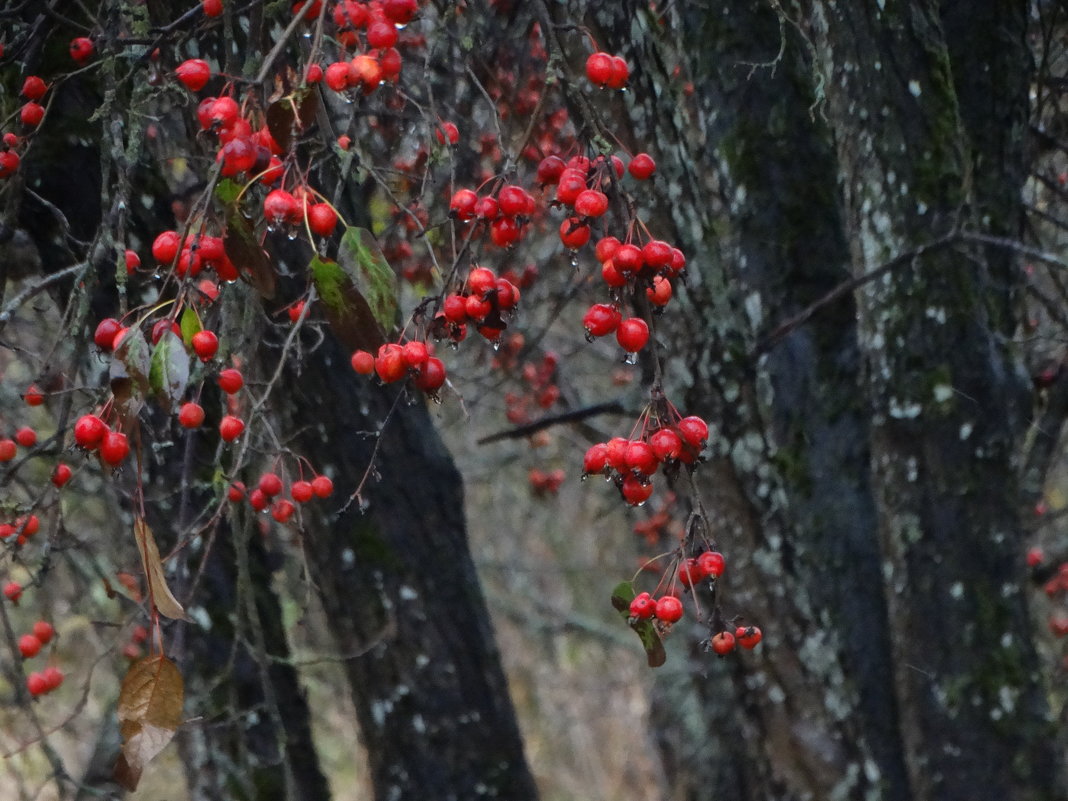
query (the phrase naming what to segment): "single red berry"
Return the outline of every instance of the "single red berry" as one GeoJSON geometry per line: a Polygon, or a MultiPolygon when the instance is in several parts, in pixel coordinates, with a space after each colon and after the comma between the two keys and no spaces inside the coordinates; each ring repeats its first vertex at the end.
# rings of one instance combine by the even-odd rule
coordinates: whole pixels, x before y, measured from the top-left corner
{"type": "Polygon", "coordinates": [[[444,145],[447,140],[450,145],[457,145],[459,138],[459,132],[457,126],[451,122],[443,122],[434,131],[438,143],[444,145]]]}
{"type": "Polygon", "coordinates": [[[502,216],[491,223],[490,230],[490,236],[491,240],[496,246],[504,248],[508,247],[516,243],[520,238],[522,231],[521,227],[514,218],[502,216]]]}
{"type": "Polygon", "coordinates": [[[27,677],[26,682],[27,689],[33,698],[48,692],[48,682],[40,672],[33,672],[27,677]]]}
{"type": "Polygon", "coordinates": [[[239,481],[233,481],[228,489],[227,496],[229,501],[236,503],[241,501],[247,496],[246,488],[243,482],[239,481]]]}
{"type": "Polygon", "coordinates": [[[714,551],[708,551],[701,554],[697,557],[697,561],[699,568],[704,575],[713,578],[717,578],[722,575],[725,569],[725,559],[721,553],[714,551]]]}
{"type": "Polygon", "coordinates": [[[608,198],[604,193],[593,189],[587,189],[579,193],[575,200],[574,205],[575,212],[581,216],[597,218],[603,215],[608,210],[608,198]]]}
{"type": "Polygon", "coordinates": [[[734,636],[737,643],[747,650],[753,649],[762,640],[762,633],[760,628],[755,626],[737,626],[734,636]]]}
{"type": "Polygon", "coordinates": [[[87,414],[80,417],[76,422],[74,428],[74,435],[77,445],[87,450],[92,450],[98,447],[108,431],[106,423],[99,417],[87,414]]]}
{"type": "Polygon", "coordinates": [[[306,503],[314,497],[314,490],[311,482],[303,480],[298,480],[291,485],[290,492],[292,499],[300,503],[306,503]]]}
{"type": "Polygon", "coordinates": [[[622,58],[618,56],[611,57],[610,76],[606,83],[609,88],[616,89],[622,89],[626,84],[629,78],[629,67],[626,61],[622,58]]]}
{"type": "Polygon", "coordinates": [[[231,442],[239,437],[245,429],[245,424],[240,418],[231,415],[227,415],[222,418],[219,427],[220,435],[223,440],[227,442],[231,442]]]}
{"type": "Polygon", "coordinates": [[[645,180],[652,176],[656,170],[656,164],[652,157],[643,152],[638,154],[632,159],[627,168],[629,173],[637,180],[645,180]]]}
{"type": "Polygon", "coordinates": [[[540,184],[545,185],[552,185],[557,183],[566,166],[565,163],[559,156],[551,155],[541,160],[537,169],[537,179],[540,184]]]}
{"type": "Polygon", "coordinates": [[[45,396],[37,386],[36,384],[31,384],[27,389],[23,396],[23,398],[27,405],[33,407],[42,405],[45,400],[45,396]]]}
{"type": "Polygon", "coordinates": [[[18,647],[23,658],[28,659],[37,655],[41,649],[43,643],[37,637],[32,634],[28,634],[21,636],[18,642],[18,647]]]}
{"type": "Polygon", "coordinates": [[[271,510],[271,515],[277,522],[282,523],[288,522],[294,513],[295,507],[293,503],[287,499],[281,499],[273,503],[271,510]]]}
{"type": "Polygon", "coordinates": [[[653,485],[651,481],[639,477],[632,473],[625,475],[622,483],[621,490],[623,496],[627,503],[633,506],[639,506],[646,502],[651,495],[653,490],[653,485]]]}
{"type": "Polygon", "coordinates": [[[357,350],[352,354],[351,361],[351,365],[354,371],[361,375],[371,375],[375,370],[375,358],[371,353],[365,350],[357,350]]]}
{"type": "Polygon", "coordinates": [[[375,370],[380,380],[385,383],[390,383],[398,381],[406,376],[409,367],[404,357],[403,347],[395,343],[386,343],[380,347],[378,354],[375,360],[375,370]]]}
{"type": "Polygon", "coordinates": [[[1044,560],[1044,553],[1042,548],[1036,546],[1029,549],[1026,558],[1027,565],[1030,567],[1035,567],[1041,564],[1044,560]]]}
{"type": "Polygon", "coordinates": [[[681,601],[676,597],[669,595],[665,595],[658,599],[655,606],[655,615],[657,619],[665,623],[674,623],[681,619],[683,615],[683,606],[681,601]]]}
{"type": "Polygon", "coordinates": [[[659,462],[651,445],[645,441],[638,440],[629,442],[624,457],[627,469],[635,471],[645,476],[649,476],[656,472],[659,462]]]}
{"type": "Polygon", "coordinates": [[[258,488],[266,495],[270,497],[277,495],[282,491],[283,483],[280,477],[276,474],[272,472],[266,472],[260,478],[258,484],[258,488]]]}
{"type": "Polygon", "coordinates": [[[646,287],[646,296],[653,305],[662,307],[669,302],[673,294],[673,289],[669,280],[660,274],[653,277],[652,287],[646,287]]]}
{"type": "Polygon", "coordinates": [[[642,253],[642,249],[630,243],[620,245],[611,258],[619,271],[625,274],[630,274],[639,271],[644,265],[644,261],[642,253]]]}
{"type": "Polygon", "coordinates": [[[267,508],[270,503],[270,497],[260,489],[256,488],[249,493],[249,502],[253,509],[258,512],[262,511],[267,508]]]}
{"type": "Polygon", "coordinates": [[[312,482],[312,486],[316,496],[320,498],[327,498],[332,494],[334,489],[332,480],[328,477],[324,475],[319,475],[312,482]]]}
{"type": "Polygon", "coordinates": [[[451,215],[462,221],[467,221],[473,219],[476,215],[475,209],[479,199],[477,194],[472,189],[459,189],[451,197],[449,206],[451,215]]]}
{"type": "Polygon", "coordinates": [[[35,430],[30,427],[20,427],[15,434],[15,441],[21,446],[25,448],[31,448],[37,443],[37,435],[35,430]]]}
{"type": "Polygon", "coordinates": [[[21,516],[15,520],[16,529],[21,529],[21,535],[24,537],[31,537],[39,531],[40,521],[36,514],[31,514],[26,516],[21,516]]]}
{"type": "Polygon", "coordinates": [[[33,101],[29,101],[20,108],[20,119],[23,124],[30,128],[36,128],[44,118],[45,110],[43,106],[33,101]]]}
{"type": "Polygon", "coordinates": [[[181,330],[177,322],[165,318],[157,321],[153,326],[150,333],[151,344],[156,345],[163,336],[169,330],[179,337],[181,337],[181,330]]]}
{"type": "Polygon", "coordinates": [[[221,371],[218,376],[217,381],[220,388],[224,392],[228,394],[234,394],[240,390],[244,384],[242,372],[234,368],[228,368],[221,371]]]}
{"type": "Polygon", "coordinates": [[[470,272],[467,282],[468,289],[473,293],[479,295],[483,295],[496,287],[497,278],[493,271],[487,268],[481,267],[477,267],[470,272]]]}
{"type": "Polygon", "coordinates": [[[180,82],[193,92],[199,91],[207,84],[211,77],[211,69],[208,63],[201,59],[189,59],[180,64],[175,71],[176,76],[180,82]]]}
{"type": "Polygon", "coordinates": [[[305,304],[305,300],[299,300],[288,306],[287,313],[291,323],[296,323],[300,320],[301,316],[304,312],[305,304]]]}
{"type": "Polygon", "coordinates": [[[39,77],[35,75],[30,75],[25,80],[21,92],[22,96],[32,101],[37,101],[44,97],[47,91],[47,84],[39,77]]]}
{"type": "Polygon", "coordinates": [[[72,475],[72,471],[70,467],[63,463],[58,463],[54,469],[51,478],[52,483],[58,488],[62,488],[70,479],[72,475]]]}
{"type": "Polygon", "coordinates": [[[347,89],[349,80],[349,65],[347,61],[339,61],[331,64],[325,69],[324,80],[328,87],[336,92],[341,92],[347,89]]]}
{"type": "Polygon", "coordinates": [[[17,604],[23,592],[23,587],[17,582],[12,581],[5,584],[3,592],[6,598],[13,603],[17,604]]]}
{"type": "Polygon", "coordinates": [[[15,151],[11,150],[0,151],[0,179],[7,178],[14,174],[18,170],[20,162],[20,157],[15,151]]]}
{"type": "Polygon", "coordinates": [[[133,249],[126,249],[124,256],[128,276],[134,274],[141,265],[141,260],[138,254],[133,249]]]}
{"type": "Polygon", "coordinates": [[[689,416],[679,421],[676,425],[676,427],[681,437],[686,444],[695,449],[700,450],[704,446],[709,434],[709,429],[707,423],[701,418],[697,416],[689,416]]]}
{"type": "Polygon", "coordinates": [[[291,193],[280,189],[270,191],[264,200],[264,214],[269,226],[275,226],[292,224],[299,221],[302,216],[301,205],[291,193]]]}
{"type": "Polygon", "coordinates": [[[430,356],[426,343],[420,340],[411,340],[403,345],[404,357],[407,364],[413,368],[417,368],[424,364],[430,356]]]}
{"type": "Polygon", "coordinates": [[[597,86],[603,87],[607,85],[612,76],[612,58],[608,53],[600,52],[595,52],[588,57],[585,67],[587,76],[591,83],[597,86]]]}
{"type": "Polygon", "coordinates": [[[95,49],[93,41],[86,37],[78,37],[71,41],[69,48],[70,55],[74,61],[80,64],[88,60],[93,54],[95,49]]]}
{"type": "Polygon", "coordinates": [[[406,25],[413,19],[418,9],[417,0],[384,0],[382,3],[382,12],[386,18],[397,25],[406,25]]]}
{"type": "Polygon", "coordinates": [[[335,229],[338,221],[338,217],[332,206],[327,203],[317,203],[309,207],[307,214],[309,226],[313,233],[322,236],[330,236],[335,229]]]}
{"type": "Polygon", "coordinates": [[[604,443],[597,443],[588,448],[584,456],[583,470],[585,474],[601,473],[606,469],[608,462],[608,446],[604,443]]]}
{"type": "Polygon", "coordinates": [[[102,350],[108,352],[112,350],[116,335],[122,328],[122,325],[115,318],[104,318],[97,326],[94,333],[94,343],[102,350]]]}
{"type": "Polygon", "coordinates": [[[616,339],[620,346],[628,353],[635,353],[641,350],[649,340],[649,331],[647,323],[642,319],[637,317],[633,317],[621,321],[616,331],[616,339]]]}
{"type": "Polygon", "coordinates": [[[680,437],[673,429],[664,427],[657,430],[649,437],[649,443],[660,462],[678,459],[682,450],[682,442],[680,437]]]}
{"type": "Polygon", "coordinates": [[[63,682],[64,676],[61,670],[53,666],[49,666],[41,673],[45,683],[45,691],[50,692],[58,688],[63,682]]]}
{"type": "Polygon", "coordinates": [[[560,174],[555,195],[556,200],[566,205],[573,205],[580,193],[586,190],[586,175],[578,170],[567,168],[560,174]]]}
{"type": "Polygon", "coordinates": [[[679,581],[686,587],[691,587],[699,582],[707,576],[701,568],[697,559],[693,558],[687,558],[680,562],[677,569],[677,576],[679,581]]]}
{"type": "Polygon", "coordinates": [[[422,391],[429,394],[434,393],[444,385],[446,378],[446,372],[443,362],[435,357],[428,357],[425,362],[418,367],[414,380],[416,387],[422,391]]]}
{"type": "Polygon", "coordinates": [[[181,239],[178,233],[172,230],[168,230],[161,233],[157,236],[152,245],[151,250],[154,258],[162,264],[169,264],[173,262],[178,253],[181,239]]]}
{"type": "Polygon", "coordinates": [[[206,362],[213,358],[218,351],[219,343],[217,335],[213,332],[209,330],[202,330],[193,335],[191,343],[194,350],[202,362],[206,362]]]}
{"type": "Polygon", "coordinates": [[[591,235],[591,231],[589,225],[584,222],[582,218],[573,216],[564,219],[561,224],[559,230],[559,234],[562,244],[570,250],[577,250],[587,244],[591,235]]]}
{"type": "Polygon", "coordinates": [[[178,419],[181,426],[191,429],[199,427],[204,422],[205,416],[205,411],[198,403],[192,402],[187,402],[180,407],[178,419]]]}
{"type": "Polygon", "coordinates": [[[205,16],[212,18],[220,16],[223,12],[223,5],[222,0],[202,0],[202,8],[205,16]]]}
{"type": "Polygon", "coordinates": [[[305,73],[305,82],[308,84],[317,84],[323,80],[324,72],[320,64],[313,62],[307,66],[305,73]]]}
{"type": "Polygon", "coordinates": [[[735,646],[735,635],[727,631],[722,631],[712,637],[710,641],[711,649],[717,654],[721,656],[726,654],[733,650],[735,646]]]}
{"type": "Polygon", "coordinates": [[[121,464],[128,454],[130,449],[127,436],[123,433],[115,431],[108,431],[104,436],[100,446],[100,454],[103,461],[113,467],[121,464]]]}
{"type": "Polygon", "coordinates": [[[392,47],[396,44],[398,37],[398,33],[396,27],[392,24],[380,20],[369,25],[366,30],[366,36],[368,45],[373,48],[383,49],[392,47]]]}
{"type": "Polygon", "coordinates": [[[55,631],[53,625],[46,621],[40,620],[33,624],[33,635],[43,644],[49,643],[54,635],[55,631]]]}
{"type": "Polygon", "coordinates": [[[207,110],[209,126],[219,129],[221,140],[225,142],[237,138],[245,138],[251,136],[251,125],[246,122],[239,127],[240,115],[240,107],[235,99],[229,96],[214,98],[207,110]]]}
{"type": "Polygon", "coordinates": [[[648,619],[654,616],[656,609],[656,602],[654,602],[648,592],[642,592],[635,597],[630,603],[629,610],[631,617],[639,619],[648,619]]]}
{"type": "Polygon", "coordinates": [[[498,206],[500,214],[508,216],[517,216],[523,214],[527,207],[527,194],[523,188],[517,185],[507,185],[502,188],[498,194],[498,206]]]}

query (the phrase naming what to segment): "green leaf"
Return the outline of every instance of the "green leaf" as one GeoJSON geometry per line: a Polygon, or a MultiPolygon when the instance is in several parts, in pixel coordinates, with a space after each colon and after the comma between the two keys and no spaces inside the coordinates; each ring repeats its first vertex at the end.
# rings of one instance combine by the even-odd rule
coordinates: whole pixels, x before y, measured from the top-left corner
{"type": "Polygon", "coordinates": [[[228,178],[222,178],[217,183],[214,191],[216,197],[225,208],[233,206],[236,202],[243,188],[241,184],[228,178]]]}
{"type": "Polygon", "coordinates": [[[316,257],[312,259],[309,268],[328,321],[335,335],[341,343],[350,349],[364,349],[374,352],[385,340],[385,336],[366,300],[357,288],[352,278],[337,262],[316,257]]]}
{"type": "Polygon", "coordinates": [[[194,335],[203,329],[201,321],[196,311],[191,307],[187,306],[183,311],[179,324],[182,334],[183,341],[186,347],[192,347],[192,339],[194,335]]]}
{"type": "Polygon", "coordinates": [[[338,256],[341,266],[353,281],[358,292],[362,295],[378,323],[384,331],[389,332],[395,327],[398,308],[398,294],[397,277],[385,258],[372,233],[362,228],[348,227],[341,240],[338,256]]]}
{"type": "Polygon", "coordinates": [[[187,386],[190,372],[190,361],[182,340],[173,330],[168,329],[159,340],[153,351],[149,376],[150,386],[162,402],[164,408],[168,410],[181,399],[187,386]]]}
{"type": "Polygon", "coordinates": [[[629,612],[630,604],[636,595],[632,583],[627,581],[617,585],[613,591],[611,600],[613,606],[628,624],[638,635],[646,652],[648,665],[653,668],[661,666],[666,662],[666,653],[661,639],[652,621],[647,619],[631,621],[629,612]]]}

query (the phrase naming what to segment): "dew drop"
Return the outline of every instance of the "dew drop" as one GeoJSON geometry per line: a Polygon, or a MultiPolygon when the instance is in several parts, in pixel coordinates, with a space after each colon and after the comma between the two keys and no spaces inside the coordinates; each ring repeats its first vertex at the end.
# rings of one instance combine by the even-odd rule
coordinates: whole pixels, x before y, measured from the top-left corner
{"type": "Polygon", "coordinates": [[[627,353],[623,358],[622,362],[627,365],[635,365],[637,362],[637,353],[627,353]]]}
{"type": "Polygon", "coordinates": [[[502,340],[499,338],[492,341],[492,347],[494,351],[498,351],[501,348],[502,340]]]}

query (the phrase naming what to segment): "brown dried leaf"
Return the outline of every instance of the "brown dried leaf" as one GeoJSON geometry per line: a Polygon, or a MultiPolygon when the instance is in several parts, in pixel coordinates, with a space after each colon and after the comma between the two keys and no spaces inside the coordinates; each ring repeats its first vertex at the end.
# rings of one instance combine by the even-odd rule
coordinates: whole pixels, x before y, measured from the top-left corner
{"type": "Polygon", "coordinates": [[[266,299],[273,299],[276,288],[276,278],[273,266],[257,237],[254,220],[244,212],[235,208],[228,215],[227,226],[224,236],[224,246],[226,254],[238,269],[242,278],[249,283],[266,299]]]}
{"type": "Polygon", "coordinates": [[[159,613],[172,619],[190,620],[180,603],[176,600],[167,585],[158,548],[151,530],[143,519],[136,517],[134,525],[135,536],[148,583],[149,591],[155,606],[159,613]]]}
{"type": "Polygon", "coordinates": [[[136,789],[145,766],[165,748],[182,722],[182,710],[184,695],[183,681],[177,666],[163,655],[154,655],[141,660],[131,665],[122,683],[117,710],[123,742],[122,751],[114,770],[114,779],[131,792],[136,789]]]}

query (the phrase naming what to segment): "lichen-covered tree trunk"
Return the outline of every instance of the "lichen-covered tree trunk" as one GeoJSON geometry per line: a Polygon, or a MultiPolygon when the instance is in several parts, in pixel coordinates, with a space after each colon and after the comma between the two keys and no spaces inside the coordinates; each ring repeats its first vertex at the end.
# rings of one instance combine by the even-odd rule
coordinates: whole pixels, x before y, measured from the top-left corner
{"type": "MultiPolygon", "coordinates": [[[[901,733],[914,792],[923,797],[1045,798],[1053,796],[1054,763],[1024,596],[1014,458],[1030,399],[1002,334],[1012,329],[1005,293],[1013,284],[1002,257],[993,262],[981,249],[945,246],[920,254],[858,291],[859,338],[866,365],[865,388],[872,419],[872,466],[893,644],[895,689],[902,714],[901,733]]],[[[826,92],[826,112],[835,135],[854,273],[861,276],[896,258],[964,229],[1007,230],[1019,220],[1019,206],[1006,197],[1005,184],[1020,188],[1019,110],[1027,69],[1022,3],[977,3],[991,26],[978,38],[956,43],[958,54],[978,41],[997,41],[999,52],[1016,53],[1017,62],[990,65],[1001,77],[980,102],[955,88],[969,80],[968,61],[953,63],[936,2],[889,4],[883,9],[818,2],[809,9],[811,34],[826,92]],[[1007,135],[994,147],[980,132],[996,126],[1007,135]],[[996,176],[977,179],[979,169],[996,176]]]]}
{"type": "Polygon", "coordinates": [[[538,795],[525,761],[519,732],[466,537],[461,478],[439,439],[422,397],[409,397],[394,387],[375,387],[349,369],[347,356],[329,339],[306,360],[304,372],[289,381],[293,420],[304,425],[299,445],[335,478],[337,502],[329,514],[308,518],[306,535],[313,573],[352,691],[378,799],[534,799],[538,795]],[[334,515],[367,475],[359,500],[339,516],[334,515]]]}

